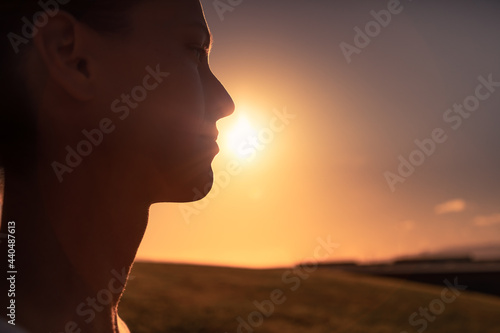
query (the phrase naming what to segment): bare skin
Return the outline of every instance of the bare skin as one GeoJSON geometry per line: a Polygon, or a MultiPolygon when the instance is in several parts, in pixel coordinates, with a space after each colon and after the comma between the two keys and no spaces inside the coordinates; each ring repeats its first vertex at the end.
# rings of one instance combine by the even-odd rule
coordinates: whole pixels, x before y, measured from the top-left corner
{"type": "Polygon", "coordinates": [[[38,119],[37,147],[33,149],[32,163],[18,170],[6,170],[2,231],[6,233],[7,221],[16,221],[16,264],[18,271],[16,286],[16,324],[32,332],[118,332],[117,305],[147,224],[150,205],[157,202],[184,202],[194,200],[194,188],[204,191],[212,181],[211,163],[218,150],[215,141],[217,134],[216,121],[234,112],[234,104],[224,88],[211,72],[203,49],[211,43],[201,6],[197,0],[177,1],[145,1],[129,10],[133,30],[125,35],[104,34],[96,32],[62,11],[35,35],[26,67],[38,119]],[[82,130],[90,131],[99,127],[103,119],[109,119],[107,129],[115,128],[108,134],[104,133],[102,142],[70,172],[56,172],[54,161],[66,166],[67,145],[75,149],[84,138],[82,130]],[[149,89],[147,98],[126,102],[121,94],[130,95],[134,88],[146,84],[149,89]]]}

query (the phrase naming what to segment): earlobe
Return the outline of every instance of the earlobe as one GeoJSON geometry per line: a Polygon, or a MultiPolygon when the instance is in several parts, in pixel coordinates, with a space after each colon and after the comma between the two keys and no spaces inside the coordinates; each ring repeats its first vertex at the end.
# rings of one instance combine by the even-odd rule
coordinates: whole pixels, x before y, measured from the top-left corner
{"type": "Polygon", "coordinates": [[[40,28],[33,40],[36,49],[45,64],[50,79],[54,81],[60,88],[77,100],[85,101],[91,99],[94,92],[89,60],[88,55],[85,51],[86,34],[83,25],[76,20],[71,15],[64,12],[60,12],[50,20],[44,27],[40,28]]]}

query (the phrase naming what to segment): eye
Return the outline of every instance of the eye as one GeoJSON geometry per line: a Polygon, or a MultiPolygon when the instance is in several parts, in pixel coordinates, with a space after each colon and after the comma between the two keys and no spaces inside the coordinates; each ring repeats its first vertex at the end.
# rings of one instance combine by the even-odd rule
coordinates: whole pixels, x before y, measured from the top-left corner
{"type": "Polygon", "coordinates": [[[209,53],[209,48],[204,46],[192,46],[191,49],[195,56],[198,61],[200,61],[208,57],[209,53]]]}

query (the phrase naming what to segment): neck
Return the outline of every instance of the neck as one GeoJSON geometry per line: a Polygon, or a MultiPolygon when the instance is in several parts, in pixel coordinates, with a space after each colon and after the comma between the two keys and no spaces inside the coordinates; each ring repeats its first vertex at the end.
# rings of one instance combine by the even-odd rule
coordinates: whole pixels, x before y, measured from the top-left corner
{"type": "Polygon", "coordinates": [[[38,172],[11,174],[7,170],[6,175],[2,227],[2,232],[7,233],[8,221],[15,221],[16,277],[16,324],[34,332],[50,332],[55,333],[81,330],[85,332],[116,332],[117,307],[138,247],[147,224],[149,206],[135,201],[124,191],[112,186],[106,179],[117,179],[108,175],[91,181],[84,178],[84,171],[60,185],[49,176],[45,177],[38,172]]]}

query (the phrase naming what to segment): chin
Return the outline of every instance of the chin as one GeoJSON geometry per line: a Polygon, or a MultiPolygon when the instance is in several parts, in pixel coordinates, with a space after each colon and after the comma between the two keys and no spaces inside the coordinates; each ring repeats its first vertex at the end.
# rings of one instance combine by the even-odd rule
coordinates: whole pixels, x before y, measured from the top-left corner
{"type": "Polygon", "coordinates": [[[214,183],[213,169],[212,171],[211,167],[207,172],[203,173],[189,188],[188,195],[185,202],[189,202],[196,201],[200,200],[206,197],[212,188],[214,183]]]}
{"type": "Polygon", "coordinates": [[[181,153],[166,155],[170,158],[164,160],[161,164],[163,167],[156,173],[157,177],[161,177],[163,180],[159,182],[155,181],[150,182],[155,188],[156,195],[154,197],[154,202],[176,202],[180,203],[197,201],[205,198],[212,188],[214,183],[214,173],[212,167],[212,163],[216,153],[212,149],[208,149],[205,145],[201,145],[193,149],[184,147],[181,153]]]}
{"type": "Polygon", "coordinates": [[[184,177],[183,182],[178,178],[170,182],[166,182],[170,185],[166,185],[162,192],[161,198],[157,198],[156,203],[163,202],[168,202],[185,203],[198,201],[206,197],[213,187],[214,181],[213,171],[210,167],[209,169],[201,172],[194,177],[188,179],[184,177]]]}

